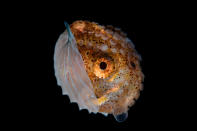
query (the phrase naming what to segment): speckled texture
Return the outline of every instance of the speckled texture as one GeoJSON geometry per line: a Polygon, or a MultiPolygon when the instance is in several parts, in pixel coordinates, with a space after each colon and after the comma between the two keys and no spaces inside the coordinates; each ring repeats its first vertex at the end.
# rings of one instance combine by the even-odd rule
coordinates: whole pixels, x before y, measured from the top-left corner
{"type": "Polygon", "coordinates": [[[76,21],[70,25],[71,30],[76,40],[78,49],[82,56],[85,66],[86,71],[93,85],[94,92],[96,96],[100,102],[95,104],[99,104],[99,112],[109,113],[112,114],[117,115],[128,111],[128,107],[133,105],[135,101],[139,97],[140,91],[143,87],[142,84],[144,76],[141,70],[139,62],[141,58],[137,53],[132,42],[127,38],[125,33],[123,33],[120,29],[114,28],[111,26],[99,26],[97,23],[85,21],[76,21]],[[101,69],[100,64],[102,62],[106,63],[105,69],[101,69]]]}

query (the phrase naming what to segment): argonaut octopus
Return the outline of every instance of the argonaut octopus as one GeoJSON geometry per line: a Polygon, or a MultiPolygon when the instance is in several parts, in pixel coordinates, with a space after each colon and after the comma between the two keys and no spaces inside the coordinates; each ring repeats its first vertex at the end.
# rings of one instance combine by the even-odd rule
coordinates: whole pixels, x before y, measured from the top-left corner
{"type": "Polygon", "coordinates": [[[65,22],[66,30],[60,36],[55,46],[54,61],[55,74],[57,81],[58,85],[62,86],[62,91],[64,95],[68,95],[71,102],[77,103],[80,109],[86,109],[90,112],[97,113],[101,113],[106,116],[109,114],[113,114],[117,121],[120,122],[124,121],[128,116],[128,110],[135,102],[138,98],[143,87],[144,76],[141,69],[140,64],[141,57],[137,52],[133,44],[129,38],[118,28],[114,28],[113,26],[101,26],[94,22],[84,21],[80,20],[72,23],[70,26],[65,22]]]}

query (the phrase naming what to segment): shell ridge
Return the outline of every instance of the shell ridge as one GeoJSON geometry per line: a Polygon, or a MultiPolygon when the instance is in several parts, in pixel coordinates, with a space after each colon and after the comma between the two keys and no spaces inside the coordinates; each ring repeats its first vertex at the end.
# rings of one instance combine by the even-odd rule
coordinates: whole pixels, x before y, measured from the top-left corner
{"type": "MultiPolygon", "coordinates": [[[[75,68],[78,72],[76,73],[72,73],[73,78],[75,77],[76,79],[76,74],[80,76],[78,80],[80,80],[74,83],[78,83],[76,84],[80,85],[82,84],[82,86],[80,86],[80,88],[76,86],[74,86],[78,89],[80,97],[84,99],[85,97],[85,101],[82,103],[86,102],[84,103],[92,107],[95,112],[97,110],[94,104],[89,100],[88,100],[89,98],[87,94],[91,94],[91,97],[93,93],[94,95],[94,92],[90,89],[92,88],[93,90],[91,83],[91,82],[88,76],[86,71],[84,69],[84,65],[82,60],[81,62],[82,58],[82,57],[79,52],[77,48],[75,48],[75,46],[68,45],[71,46],[71,51],[69,52],[73,53],[70,55],[74,58],[70,61],[70,63],[74,69],[75,68]],[[85,79],[89,84],[89,86],[81,80],[81,78],[85,79]],[[76,59],[78,58],[79,60],[76,59]],[[85,76],[83,75],[86,74],[85,76]],[[81,76],[82,75],[84,76],[81,76]]],[[[72,43],[72,45],[76,45],[76,43],[72,43]]],[[[74,39],[73,42],[75,42],[74,39]]],[[[96,98],[95,95],[94,97],[96,98]]],[[[72,68],[71,70],[73,70],[72,68]]]]}
{"type": "MultiPolygon", "coordinates": [[[[67,69],[69,79],[71,82],[70,87],[72,91],[72,93],[80,103],[79,106],[79,108],[83,108],[88,109],[87,106],[88,104],[89,108],[91,105],[91,110],[93,107],[93,111],[98,111],[98,110],[95,106],[89,99],[87,94],[84,93],[92,94],[91,95],[91,96],[94,94],[91,88],[93,89],[91,83],[91,82],[88,76],[86,71],[85,70],[84,65],[81,54],[79,52],[76,43],[76,39],[75,41],[74,37],[69,41],[66,42],[69,43],[65,45],[65,47],[67,50],[67,54],[68,54],[66,59],[67,69]],[[89,84],[89,86],[88,86],[80,79],[82,78],[84,78],[89,84]],[[78,92],[79,97],[76,96],[74,92],[78,92]],[[80,74],[81,78],[80,76],[79,79],[77,79],[77,75],[80,74]],[[77,86],[82,85],[80,88],[77,86]],[[80,72],[75,72],[78,71],[80,72]],[[78,81],[76,80],[80,80],[78,81]],[[79,66],[80,65],[82,66],[79,66]],[[69,68],[71,69],[68,69],[69,68]],[[82,75],[84,76],[81,76],[82,75]]],[[[95,95],[94,97],[96,98],[95,95]]],[[[69,32],[68,30],[67,32],[69,32]]],[[[71,31],[70,33],[72,33],[71,31]]]]}

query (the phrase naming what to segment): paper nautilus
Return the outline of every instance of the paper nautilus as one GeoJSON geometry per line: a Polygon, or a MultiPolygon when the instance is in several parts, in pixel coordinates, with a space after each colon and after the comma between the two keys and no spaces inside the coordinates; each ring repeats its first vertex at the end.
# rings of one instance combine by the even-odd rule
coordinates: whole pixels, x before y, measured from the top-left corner
{"type": "Polygon", "coordinates": [[[68,95],[71,102],[74,102],[78,104],[80,110],[83,109],[87,109],[91,113],[101,113],[105,115],[113,114],[115,118],[119,123],[127,119],[128,115],[128,110],[135,102],[138,98],[143,86],[142,84],[144,77],[140,67],[140,62],[141,58],[138,54],[133,44],[129,38],[119,29],[112,26],[101,26],[94,22],[84,21],[74,21],[70,26],[65,22],[66,30],[60,36],[55,46],[54,61],[55,75],[57,80],[57,84],[62,87],[62,91],[64,95],[68,95]]]}

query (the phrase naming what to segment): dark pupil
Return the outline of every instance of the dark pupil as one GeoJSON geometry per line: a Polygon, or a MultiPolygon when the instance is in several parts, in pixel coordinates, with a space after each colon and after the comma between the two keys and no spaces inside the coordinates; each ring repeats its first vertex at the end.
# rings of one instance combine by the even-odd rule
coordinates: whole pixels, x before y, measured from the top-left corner
{"type": "Polygon", "coordinates": [[[136,66],[135,63],[131,62],[130,63],[133,68],[137,67],[136,66]]]}
{"type": "Polygon", "coordinates": [[[105,62],[101,62],[100,64],[100,68],[103,70],[106,69],[107,65],[105,62]]]}

